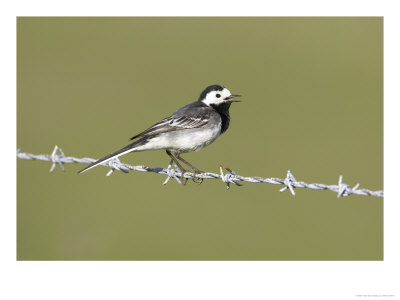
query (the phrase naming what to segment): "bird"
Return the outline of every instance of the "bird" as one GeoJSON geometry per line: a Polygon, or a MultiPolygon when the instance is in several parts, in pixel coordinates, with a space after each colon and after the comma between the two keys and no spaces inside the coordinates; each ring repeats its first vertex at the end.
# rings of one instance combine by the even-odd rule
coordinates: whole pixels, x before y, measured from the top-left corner
{"type": "Polygon", "coordinates": [[[129,140],[136,140],[125,147],[102,158],[92,163],[77,173],[82,173],[111,160],[131,152],[135,152],[151,150],[165,150],[171,161],[175,163],[181,172],[181,180],[185,185],[184,176],[185,170],[179,162],[180,161],[192,169],[196,175],[204,173],[181,157],[182,153],[197,151],[211,144],[222,134],[227,131],[230,124],[230,118],[229,111],[230,107],[233,102],[241,102],[238,98],[242,95],[232,94],[226,87],[216,84],[207,87],[202,91],[197,101],[184,106],[175,111],[172,115],[163,119],[149,128],[134,136],[129,140]]]}

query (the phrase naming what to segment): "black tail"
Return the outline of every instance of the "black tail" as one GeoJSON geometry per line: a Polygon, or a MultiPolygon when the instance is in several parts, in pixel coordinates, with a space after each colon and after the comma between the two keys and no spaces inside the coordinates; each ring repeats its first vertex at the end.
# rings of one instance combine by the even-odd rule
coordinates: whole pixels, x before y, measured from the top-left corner
{"type": "Polygon", "coordinates": [[[92,163],[83,169],[79,171],[78,172],[78,173],[82,173],[99,165],[106,162],[123,155],[128,153],[134,151],[136,147],[144,144],[147,140],[145,139],[141,139],[121,149],[102,158],[92,163]]]}

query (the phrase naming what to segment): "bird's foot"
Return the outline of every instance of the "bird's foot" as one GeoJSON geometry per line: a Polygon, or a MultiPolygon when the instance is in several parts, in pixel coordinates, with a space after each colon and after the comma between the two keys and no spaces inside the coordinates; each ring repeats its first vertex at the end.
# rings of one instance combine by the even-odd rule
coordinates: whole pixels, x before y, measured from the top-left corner
{"type": "Polygon", "coordinates": [[[184,177],[184,176],[187,171],[184,169],[179,170],[181,171],[181,175],[180,180],[182,185],[186,185],[188,180],[189,179],[184,177]]]}
{"type": "MultiPolygon", "coordinates": [[[[196,177],[192,177],[193,182],[199,184],[199,185],[203,182],[203,178],[196,177]]],[[[203,174],[204,172],[199,170],[196,168],[192,169],[194,170],[194,174],[203,174]]]]}

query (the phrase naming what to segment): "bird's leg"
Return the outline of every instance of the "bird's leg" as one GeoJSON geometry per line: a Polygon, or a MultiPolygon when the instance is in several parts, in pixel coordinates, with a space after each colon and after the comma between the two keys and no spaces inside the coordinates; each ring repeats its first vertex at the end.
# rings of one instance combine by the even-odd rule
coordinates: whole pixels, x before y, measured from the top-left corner
{"type": "Polygon", "coordinates": [[[180,154],[175,154],[176,158],[180,160],[190,167],[191,168],[197,173],[199,174],[203,173],[205,173],[201,171],[192,165],[181,157],[180,154]]]}
{"type": "MultiPolygon", "coordinates": [[[[193,169],[195,174],[200,174],[204,173],[192,165],[181,157],[179,153],[175,153],[176,158],[180,160],[193,169]]],[[[193,177],[192,180],[196,183],[201,184],[203,181],[203,179],[201,178],[193,177]]]]}
{"type": "Polygon", "coordinates": [[[180,170],[181,172],[181,178],[180,178],[183,185],[186,185],[188,179],[186,178],[184,178],[184,174],[186,171],[179,163],[176,159],[171,153],[170,151],[166,150],[167,155],[173,160],[180,170]]]}

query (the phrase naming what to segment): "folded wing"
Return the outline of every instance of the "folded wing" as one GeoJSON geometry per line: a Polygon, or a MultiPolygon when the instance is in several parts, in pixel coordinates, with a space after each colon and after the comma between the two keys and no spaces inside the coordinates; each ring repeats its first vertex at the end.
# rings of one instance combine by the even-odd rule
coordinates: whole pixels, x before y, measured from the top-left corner
{"type": "Polygon", "coordinates": [[[155,124],[146,130],[134,136],[130,140],[138,138],[154,136],[161,133],[169,132],[179,130],[197,128],[203,126],[207,124],[209,120],[208,116],[172,116],[167,118],[166,118],[155,124]]]}

